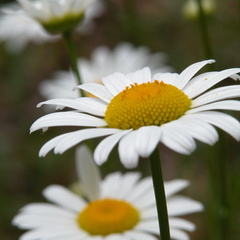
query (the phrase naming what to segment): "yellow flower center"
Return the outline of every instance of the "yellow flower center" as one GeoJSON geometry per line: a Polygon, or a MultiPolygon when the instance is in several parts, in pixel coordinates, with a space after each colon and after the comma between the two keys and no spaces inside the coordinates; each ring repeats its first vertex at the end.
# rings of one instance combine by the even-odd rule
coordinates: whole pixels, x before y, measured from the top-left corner
{"type": "Polygon", "coordinates": [[[82,212],[80,212],[77,218],[77,221],[80,227],[89,233],[93,235],[106,235],[114,233],[120,233],[124,231],[132,229],[138,222],[140,218],[138,210],[128,203],[124,201],[112,199],[105,199],[101,200],[94,201],[89,203],[82,212]]]}
{"type": "Polygon", "coordinates": [[[110,128],[127,129],[131,129],[129,128],[137,129],[143,126],[147,126],[154,125],[159,126],[163,124],[177,119],[183,115],[190,107],[191,101],[186,94],[176,87],[172,85],[161,82],[155,80],[154,82],[143,83],[139,85],[135,84],[128,87],[113,98],[109,104],[107,109],[105,113],[105,118],[110,128]]]}

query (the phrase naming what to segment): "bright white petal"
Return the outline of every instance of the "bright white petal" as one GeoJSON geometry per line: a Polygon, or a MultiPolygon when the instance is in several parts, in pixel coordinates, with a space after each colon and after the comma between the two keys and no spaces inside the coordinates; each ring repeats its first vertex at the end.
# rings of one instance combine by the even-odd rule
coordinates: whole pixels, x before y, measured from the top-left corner
{"type": "Polygon", "coordinates": [[[174,85],[175,80],[176,80],[179,75],[180,74],[174,73],[158,73],[153,76],[153,80],[156,80],[160,82],[163,81],[164,83],[174,85]]]}
{"type": "Polygon", "coordinates": [[[114,134],[122,130],[117,129],[105,128],[104,128],[93,128],[89,129],[86,129],[80,130],[73,132],[69,133],[62,138],[61,141],[59,141],[55,147],[54,152],[56,154],[61,154],[67,150],[85,140],[93,138],[102,137],[107,135],[114,134]]]}
{"type": "Polygon", "coordinates": [[[110,153],[114,147],[124,135],[128,134],[128,133],[133,130],[124,130],[120,132],[119,132],[108,137],[101,141],[96,148],[94,152],[94,158],[97,163],[98,164],[100,165],[104,163],[107,159],[110,153]]]}
{"type": "Polygon", "coordinates": [[[44,197],[50,201],[60,205],[61,206],[65,207],[67,209],[73,210],[73,211],[78,213],[86,204],[86,202],[82,199],[67,189],[59,185],[50,185],[50,186],[45,189],[44,189],[43,193],[44,197]]]}
{"type": "Polygon", "coordinates": [[[95,83],[85,83],[85,84],[77,86],[76,88],[79,88],[90,93],[95,96],[99,98],[108,103],[110,102],[113,97],[113,96],[103,85],[95,83]]]}
{"type": "Polygon", "coordinates": [[[134,145],[136,139],[137,131],[132,131],[126,135],[120,140],[119,145],[118,152],[119,150],[119,156],[121,161],[126,168],[132,168],[136,167],[138,162],[139,156],[135,147],[135,143],[134,145]]]}
{"type": "Polygon", "coordinates": [[[226,132],[238,141],[240,140],[240,124],[238,120],[227,114],[219,112],[215,112],[213,111],[209,112],[205,111],[207,112],[201,112],[193,114],[192,116],[196,117],[217,127],[221,129],[226,132]]]}
{"type": "Polygon", "coordinates": [[[232,100],[226,100],[222,101],[211,103],[201,106],[194,108],[186,112],[186,114],[190,114],[202,111],[213,110],[231,110],[240,111],[240,101],[232,100]]]}
{"type": "Polygon", "coordinates": [[[179,216],[191,213],[198,212],[203,210],[203,206],[201,203],[186,197],[180,196],[175,196],[167,200],[168,214],[170,216],[179,216]]]}
{"type": "Polygon", "coordinates": [[[154,234],[159,235],[160,231],[159,230],[158,220],[156,219],[157,220],[143,221],[139,222],[139,224],[134,228],[137,230],[138,230],[151,233],[154,234]]]}
{"type": "Polygon", "coordinates": [[[207,64],[210,64],[215,62],[215,60],[209,59],[211,60],[206,60],[199,62],[193,64],[188,67],[180,73],[180,74],[174,83],[174,85],[180,89],[183,89],[188,82],[201,68],[207,64]]]}
{"type": "Polygon", "coordinates": [[[226,99],[240,97],[240,86],[233,85],[235,86],[230,86],[220,87],[207,92],[206,93],[201,95],[197,98],[193,100],[192,104],[192,108],[194,108],[212,102],[221,100],[226,99]]]}
{"type": "Polygon", "coordinates": [[[125,89],[126,89],[126,87],[131,85],[132,83],[124,74],[120,73],[117,72],[117,73],[112,74],[102,78],[102,81],[105,86],[110,93],[115,96],[116,95],[125,89]]]}
{"type": "Polygon", "coordinates": [[[92,154],[89,150],[84,144],[76,149],[76,168],[78,176],[79,179],[81,183],[85,194],[91,202],[92,201],[99,199],[100,195],[100,183],[101,179],[99,170],[96,165],[93,159],[92,154]]]}
{"type": "Polygon", "coordinates": [[[86,114],[74,112],[55,112],[57,113],[52,113],[44,116],[35,121],[32,125],[30,129],[30,133],[31,132],[41,129],[58,126],[89,126],[100,127],[107,126],[107,124],[105,120],[86,114]]]}
{"type": "Polygon", "coordinates": [[[183,231],[176,229],[170,229],[170,234],[172,239],[177,240],[190,240],[190,237],[183,231]]]}
{"type": "Polygon", "coordinates": [[[233,69],[229,69],[218,72],[214,74],[208,78],[206,78],[206,80],[202,82],[203,83],[196,88],[192,89],[191,93],[187,95],[191,98],[193,98],[199,95],[207,90],[216,84],[227,78],[236,73],[240,72],[240,68],[231,68],[233,69]]]}
{"type": "Polygon", "coordinates": [[[135,144],[136,148],[137,151],[140,156],[145,158],[149,157],[154,150],[157,146],[160,140],[161,136],[161,128],[157,126],[145,126],[147,127],[142,127],[136,131],[137,133],[135,144]]]}
{"type": "Polygon", "coordinates": [[[145,68],[144,68],[140,70],[130,73],[127,74],[127,78],[130,79],[130,80],[132,84],[135,83],[140,84],[150,82],[152,81],[151,76],[151,72],[149,68],[147,67],[145,68]]]}

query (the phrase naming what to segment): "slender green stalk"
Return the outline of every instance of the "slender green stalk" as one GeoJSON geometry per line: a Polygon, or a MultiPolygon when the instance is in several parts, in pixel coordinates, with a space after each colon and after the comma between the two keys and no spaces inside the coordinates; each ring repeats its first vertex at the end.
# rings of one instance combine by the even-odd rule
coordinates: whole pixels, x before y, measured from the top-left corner
{"type": "Polygon", "coordinates": [[[150,157],[150,161],[152,174],[153,183],[157,208],[159,224],[161,239],[162,240],[170,240],[170,234],[168,216],[166,198],[163,179],[162,170],[159,153],[158,148],[156,148],[150,157]]]}
{"type": "MultiPolygon", "coordinates": [[[[197,0],[198,8],[199,21],[201,34],[202,38],[202,40],[204,48],[205,57],[208,59],[212,59],[213,57],[213,52],[209,35],[208,27],[206,17],[203,8],[202,4],[202,0],[197,0]]],[[[209,64],[209,68],[210,67],[212,68],[212,64],[211,66],[209,64]]]]}
{"type": "MultiPolygon", "coordinates": [[[[72,35],[72,31],[67,31],[62,34],[63,38],[65,41],[69,54],[71,62],[73,72],[74,72],[77,82],[78,85],[82,84],[82,82],[78,67],[77,58],[77,53],[75,45],[73,41],[72,35]]],[[[84,96],[83,92],[84,91],[80,90],[81,96],[84,96]]]]}

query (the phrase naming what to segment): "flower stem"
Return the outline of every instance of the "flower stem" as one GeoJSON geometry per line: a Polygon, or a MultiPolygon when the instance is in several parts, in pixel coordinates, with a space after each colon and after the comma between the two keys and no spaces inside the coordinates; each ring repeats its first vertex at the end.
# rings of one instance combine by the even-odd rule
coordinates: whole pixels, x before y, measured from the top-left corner
{"type": "Polygon", "coordinates": [[[152,174],[153,183],[157,208],[160,232],[161,240],[170,240],[170,234],[168,216],[166,198],[163,179],[162,170],[159,153],[158,148],[156,148],[150,157],[150,161],[152,174]]]}
{"type": "MultiPolygon", "coordinates": [[[[206,20],[206,16],[204,12],[202,4],[202,0],[197,0],[198,8],[199,21],[201,34],[202,35],[202,39],[204,48],[205,56],[208,59],[212,59],[213,57],[213,51],[211,45],[208,29],[207,21],[206,20]]],[[[210,67],[212,68],[213,67],[209,65],[209,67],[210,67]]]]}
{"type": "MultiPolygon", "coordinates": [[[[80,74],[78,67],[77,58],[77,53],[75,45],[73,41],[72,35],[72,31],[67,31],[62,34],[63,38],[65,41],[69,54],[71,62],[73,72],[74,72],[77,82],[78,85],[82,84],[82,82],[80,74]]],[[[84,92],[80,89],[81,96],[84,96],[83,93],[84,92]]]]}

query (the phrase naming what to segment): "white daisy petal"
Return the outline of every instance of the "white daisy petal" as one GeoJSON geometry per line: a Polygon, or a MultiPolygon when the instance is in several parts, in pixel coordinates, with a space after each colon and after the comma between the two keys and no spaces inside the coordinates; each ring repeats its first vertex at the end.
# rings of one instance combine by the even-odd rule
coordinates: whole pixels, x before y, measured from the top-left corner
{"type": "Polygon", "coordinates": [[[229,115],[228,115],[224,113],[211,111],[212,112],[209,112],[205,111],[207,112],[203,112],[195,113],[194,115],[203,121],[207,122],[221,129],[226,132],[238,141],[240,140],[240,125],[239,121],[229,115]]]}
{"type": "Polygon", "coordinates": [[[126,168],[133,168],[137,166],[138,160],[139,157],[134,143],[136,138],[137,132],[138,131],[133,131],[123,137],[120,141],[118,150],[120,158],[123,164],[126,168]]]}
{"type": "Polygon", "coordinates": [[[43,191],[43,196],[44,194],[45,198],[54,203],[58,204],[63,207],[74,211],[75,212],[79,212],[86,204],[86,202],[82,199],[78,197],[74,194],[65,188],[59,185],[52,185],[48,187],[43,191]]]}
{"type": "Polygon", "coordinates": [[[202,211],[203,209],[203,205],[200,203],[189,198],[185,197],[175,196],[168,200],[167,204],[168,210],[168,215],[171,216],[179,216],[184,214],[188,214],[194,212],[202,211]]]}
{"type": "Polygon", "coordinates": [[[170,230],[170,234],[172,239],[177,240],[190,240],[190,237],[183,231],[176,229],[175,230],[174,228],[170,230]]]}
{"type": "Polygon", "coordinates": [[[122,91],[128,86],[133,83],[125,76],[126,75],[117,72],[117,73],[112,74],[102,78],[102,81],[105,86],[110,93],[114,96],[118,94],[118,93],[122,91]]]}
{"type": "Polygon", "coordinates": [[[173,84],[178,77],[180,75],[176,73],[158,73],[153,76],[153,80],[156,80],[160,82],[162,81],[167,84],[173,84]]]}
{"type": "Polygon", "coordinates": [[[182,190],[188,186],[189,186],[189,181],[181,179],[177,179],[175,180],[169,181],[164,183],[165,189],[165,193],[167,198],[172,196],[174,194],[182,190]]]}
{"type": "Polygon", "coordinates": [[[113,97],[113,96],[103,85],[95,83],[85,83],[85,84],[77,86],[76,88],[79,88],[90,93],[95,96],[108,103],[110,102],[113,97]]]}
{"type": "Polygon", "coordinates": [[[89,150],[85,145],[81,145],[83,146],[78,147],[76,151],[76,168],[78,176],[79,179],[82,184],[82,187],[85,193],[85,194],[90,201],[93,201],[99,199],[100,195],[100,174],[99,170],[96,166],[92,158],[91,152],[89,150]]]}
{"type": "Polygon", "coordinates": [[[147,127],[143,127],[138,130],[137,129],[137,134],[135,143],[136,149],[137,150],[139,155],[142,157],[146,158],[149,157],[154,150],[158,144],[160,140],[162,131],[160,130],[162,129],[156,126],[145,126],[147,127]]]}
{"type": "Polygon", "coordinates": [[[136,240],[142,239],[149,240],[157,240],[158,238],[156,236],[144,233],[145,232],[130,231],[128,231],[123,234],[123,235],[131,239],[136,240]]]}
{"type": "Polygon", "coordinates": [[[222,87],[206,92],[206,93],[201,95],[193,101],[192,106],[194,108],[202,105],[207,104],[211,102],[217,101],[228,98],[233,98],[240,97],[240,86],[224,86],[226,87],[222,87]]]}
{"type": "Polygon", "coordinates": [[[194,108],[186,112],[186,114],[190,114],[202,111],[213,110],[231,110],[240,111],[240,101],[232,100],[226,100],[222,101],[211,103],[201,106],[194,108]]]}
{"type": "Polygon", "coordinates": [[[173,227],[172,228],[182,229],[183,230],[190,231],[194,231],[196,228],[195,224],[192,223],[184,219],[176,218],[170,218],[169,221],[169,225],[173,227]]]}
{"type": "Polygon", "coordinates": [[[59,154],[61,154],[70,148],[76,145],[85,140],[97,137],[100,137],[116,133],[117,133],[121,130],[116,129],[102,128],[95,129],[91,128],[92,129],[86,129],[80,130],[70,133],[67,134],[69,135],[64,135],[64,137],[60,139],[60,140],[55,147],[54,152],[54,153],[59,154]]]}
{"type": "Polygon", "coordinates": [[[211,60],[207,60],[195,63],[191,65],[183,71],[180,74],[173,84],[180,89],[183,89],[188,82],[201,68],[207,64],[210,64],[215,62],[215,60],[209,59],[211,60]]]}
{"type": "Polygon", "coordinates": [[[94,152],[94,158],[97,163],[98,164],[100,165],[104,163],[107,159],[110,153],[114,147],[124,135],[128,134],[128,133],[133,130],[125,130],[110,136],[101,141],[97,147],[96,148],[94,152]]]}
{"type": "Polygon", "coordinates": [[[137,230],[148,232],[154,234],[159,235],[160,232],[158,223],[157,218],[156,220],[144,221],[139,223],[135,228],[137,230]]]}
{"type": "Polygon", "coordinates": [[[146,67],[141,70],[136,71],[131,73],[129,73],[126,75],[129,80],[130,78],[131,84],[135,83],[140,84],[150,82],[152,81],[151,77],[151,73],[149,68],[147,67],[146,67]]]}
{"type": "Polygon", "coordinates": [[[187,95],[192,98],[193,98],[199,95],[207,90],[216,84],[229,77],[233,74],[240,72],[240,68],[232,68],[234,69],[229,69],[218,72],[217,73],[213,75],[205,81],[197,88],[195,88],[192,92],[191,90],[191,95],[187,95]]]}
{"type": "Polygon", "coordinates": [[[32,132],[43,128],[59,126],[89,126],[102,127],[107,125],[107,123],[102,119],[89,115],[81,113],[73,112],[58,112],[56,113],[52,113],[44,116],[40,118],[36,121],[33,124],[30,129],[30,132],[32,132]]]}

